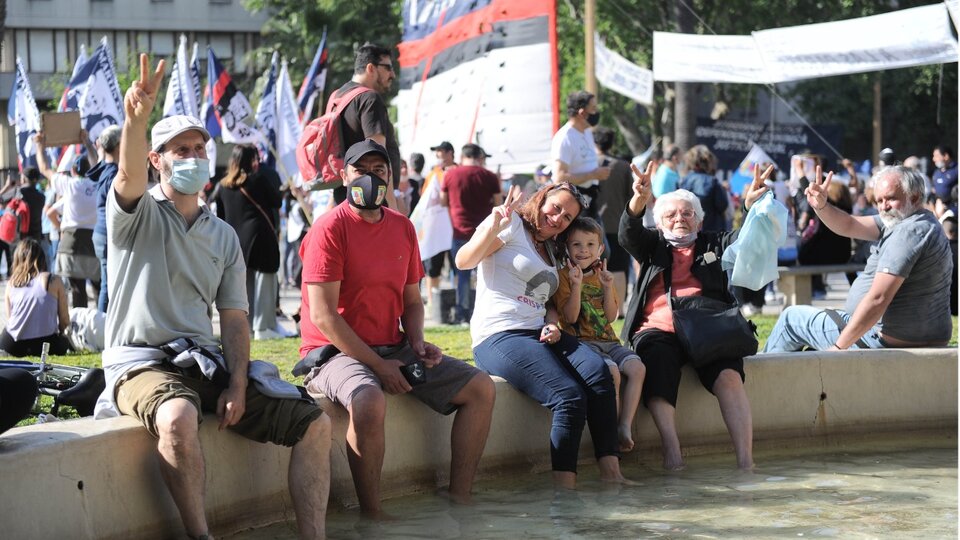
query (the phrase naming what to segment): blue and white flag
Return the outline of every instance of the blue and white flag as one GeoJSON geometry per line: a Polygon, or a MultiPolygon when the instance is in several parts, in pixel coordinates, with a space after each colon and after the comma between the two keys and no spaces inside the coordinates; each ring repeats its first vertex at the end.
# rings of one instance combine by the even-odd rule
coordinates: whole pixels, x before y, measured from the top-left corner
{"type": "Polygon", "coordinates": [[[769,164],[776,166],[776,162],[757,144],[751,141],[752,146],[750,150],[735,172],[731,175],[730,182],[730,186],[731,192],[738,196],[742,194],[746,186],[753,182],[754,167],[769,164]]]}
{"type": "Polygon", "coordinates": [[[190,75],[192,80],[195,93],[195,98],[199,109],[202,102],[202,91],[200,69],[199,54],[197,42],[194,42],[190,64],[190,75]]]}
{"type": "Polygon", "coordinates": [[[124,118],[122,95],[117,79],[107,38],[105,36],[90,59],[69,82],[70,88],[81,88],[77,105],[81,113],[81,124],[91,139],[95,140],[103,129],[111,125],[122,125],[124,118]]]}
{"type": "Polygon", "coordinates": [[[19,167],[21,171],[26,167],[36,166],[36,147],[33,139],[39,128],[39,112],[26,73],[19,56],[16,58],[16,74],[11,92],[11,96],[8,106],[8,123],[15,128],[19,167]]]}
{"type": "Polygon", "coordinates": [[[256,110],[256,124],[263,139],[257,142],[261,157],[261,165],[276,169],[276,161],[273,151],[276,147],[277,135],[277,118],[276,114],[277,106],[276,86],[278,70],[279,53],[274,51],[269,69],[266,75],[267,79],[264,87],[263,94],[256,110]]]}
{"type": "Polygon", "coordinates": [[[313,114],[313,105],[318,95],[322,95],[325,86],[328,62],[328,51],[326,43],[326,28],[324,28],[321,40],[309,69],[305,76],[297,96],[298,106],[303,125],[310,121],[313,114]]]}
{"type": "Polygon", "coordinates": [[[200,114],[197,89],[194,85],[192,65],[187,58],[187,37],[181,34],[176,58],[166,94],[163,112],[163,117],[178,115],[184,115],[200,119],[200,114]]]}
{"type": "MultiPolygon", "coordinates": [[[[85,45],[82,44],[69,81],[64,90],[56,112],[79,110],[78,104],[81,91],[84,86],[73,87],[69,84],[76,79],[89,60],[85,45]]],[[[69,145],[62,148],[47,148],[49,163],[57,164],[56,169],[61,172],[68,172],[76,156],[82,154],[85,150],[84,145],[69,145]]]]}
{"type": "Polygon", "coordinates": [[[287,63],[283,61],[277,82],[277,109],[276,116],[277,120],[276,141],[275,148],[277,156],[278,171],[285,180],[299,174],[296,159],[296,148],[302,134],[302,128],[299,122],[299,109],[293,91],[289,75],[287,63]]]}

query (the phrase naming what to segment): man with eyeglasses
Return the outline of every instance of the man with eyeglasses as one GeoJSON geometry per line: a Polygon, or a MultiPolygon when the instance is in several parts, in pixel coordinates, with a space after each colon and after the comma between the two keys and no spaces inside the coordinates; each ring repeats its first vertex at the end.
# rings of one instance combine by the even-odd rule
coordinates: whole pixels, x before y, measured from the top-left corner
{"type": "MultiPolygon", "coordinates": [[[[372,90],[364,92],[353,98],[345,107],[341,119],[342,148],[346,148],[365,139],[371,139],[387,149],[389,156],[392,175],[394,183],[387,191],[387,205],[392,208],[397,208],[393,191],[397,186],[397,181],[400,177],[400,152],[393,125],[390,120],[383,96],[389,92],[396,75],[392,61],[390,49],[375,44],[367,43],[358,49],[355,59],[353,78],[337,90],[332,97],[338,97],[361,85],[372,90]]],[[[334,190],[334,200],[338,204],[346,199],[346,187],[339,187],[334,190]]]]}

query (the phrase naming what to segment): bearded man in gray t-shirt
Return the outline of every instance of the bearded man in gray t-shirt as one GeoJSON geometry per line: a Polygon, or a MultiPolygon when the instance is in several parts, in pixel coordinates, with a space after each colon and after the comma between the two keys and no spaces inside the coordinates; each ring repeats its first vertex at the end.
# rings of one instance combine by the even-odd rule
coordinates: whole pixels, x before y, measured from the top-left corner
{"type": "MultiPolygon", "coordinates": [[[[862,273],[851,286],[845,310],[819,309],[809,306],[791,306],[781,314],[765,346],[764,352],[796,351],[808,347],[818,350],[841,350],[851,348],[946,346],[951,336],[950,291],[953,262],[948,240],[936,218],[922,206],[925,180],[916,170],[900,166],[882,168],[874,177],[876,203],[879,211],[878,216],[853,216],[831,205],[827,200],[826,189],[832,179],[832,171],[822,182],[814,182],[806,191],[807,200],[825,225],[837,234],[860,240],[879,241],[862,273]]],[[[815,178],[822,177],[818,166],[815,178]]]]}

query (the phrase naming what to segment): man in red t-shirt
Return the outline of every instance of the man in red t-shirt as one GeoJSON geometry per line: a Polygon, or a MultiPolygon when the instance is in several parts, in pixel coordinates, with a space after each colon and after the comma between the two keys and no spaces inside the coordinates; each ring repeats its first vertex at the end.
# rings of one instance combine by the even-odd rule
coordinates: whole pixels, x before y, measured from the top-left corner
{"type": "Polygon", "coordinates": [[[348,459],[362,512],[374,518],[382,517],[379,483],[385,448],[384,423],[386,406],[383,391],[398,395],[408,392],[443,415],[458,411],[452,434],[450,496],[457,501],[469,501],[476,468],[484,449],[496,390],[489,376],[464,362],[443,355],[439,348],[423,340],[424,311],[418,284],[423,275],[416,233],[410,220],[395,211],[382,206],[390,177],[389,156],[384,148],[370,139],[352,145],[345,154],[345,169],[340,173],[347,188],[347,200],[317,220],[302,242],[300,253],[303,263],[302,313],[308,314],[301,321],[302,343],[300,351],[302,359],[293,372],[305,375],[304,383],[312,394],[322,394],[347,409],[350,418],[347,435],[348,459]]]}
{"type": "MultiPolygon", "coordinates": [[[[441,203],[449,208],[453,230],[453,238],[451,248],[451,257],[454,261],[458,250],[469,241],[478,226],[491,212],[493,207],[501,203],[502,194],[499,176],[484,168],[485,160],[489,155],[477,144],[467,144],[462,147],[461,156],[461,166],[448,170],[445,174],[441,194],[441,203]]],[[[468,321],[473,308],[470,283],[472,270],[462,270],[456,269],[457,279],[457,315],[459,323],[468,321]]]]}

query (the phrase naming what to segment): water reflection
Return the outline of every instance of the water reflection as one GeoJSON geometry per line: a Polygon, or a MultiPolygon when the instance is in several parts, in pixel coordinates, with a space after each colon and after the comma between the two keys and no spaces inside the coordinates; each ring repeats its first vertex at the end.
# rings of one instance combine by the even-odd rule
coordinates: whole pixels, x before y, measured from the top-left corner
{"type": "MultiPolygon", "coordinates": [[[[752,473],[733,472],[725,456],[699,456],[688,459],[688,469],[674,474],[635,465],[624,466],[626,476],[640,481],[640,485],[623,487],[598,482],[593,467],[583,467],[578,492],[554,492],[549,473],[478,482],[475,506],[455,506],[432,494],[385,501],[384,510],[403,519],[388,523],[373,523],[359,519],[355,511],[333,512],[328,516],[328,535],[335,539],[508,539],[651,538],[873,538],[882,537],[957,538],[957,448],[878,452],[872,453],[849,452],[795,457],[770,456],[758,459],[759,467],[752,473]]],[[[233,536],[243,540],[296,538],[292,524],[282,524],[233,536]]]]}

